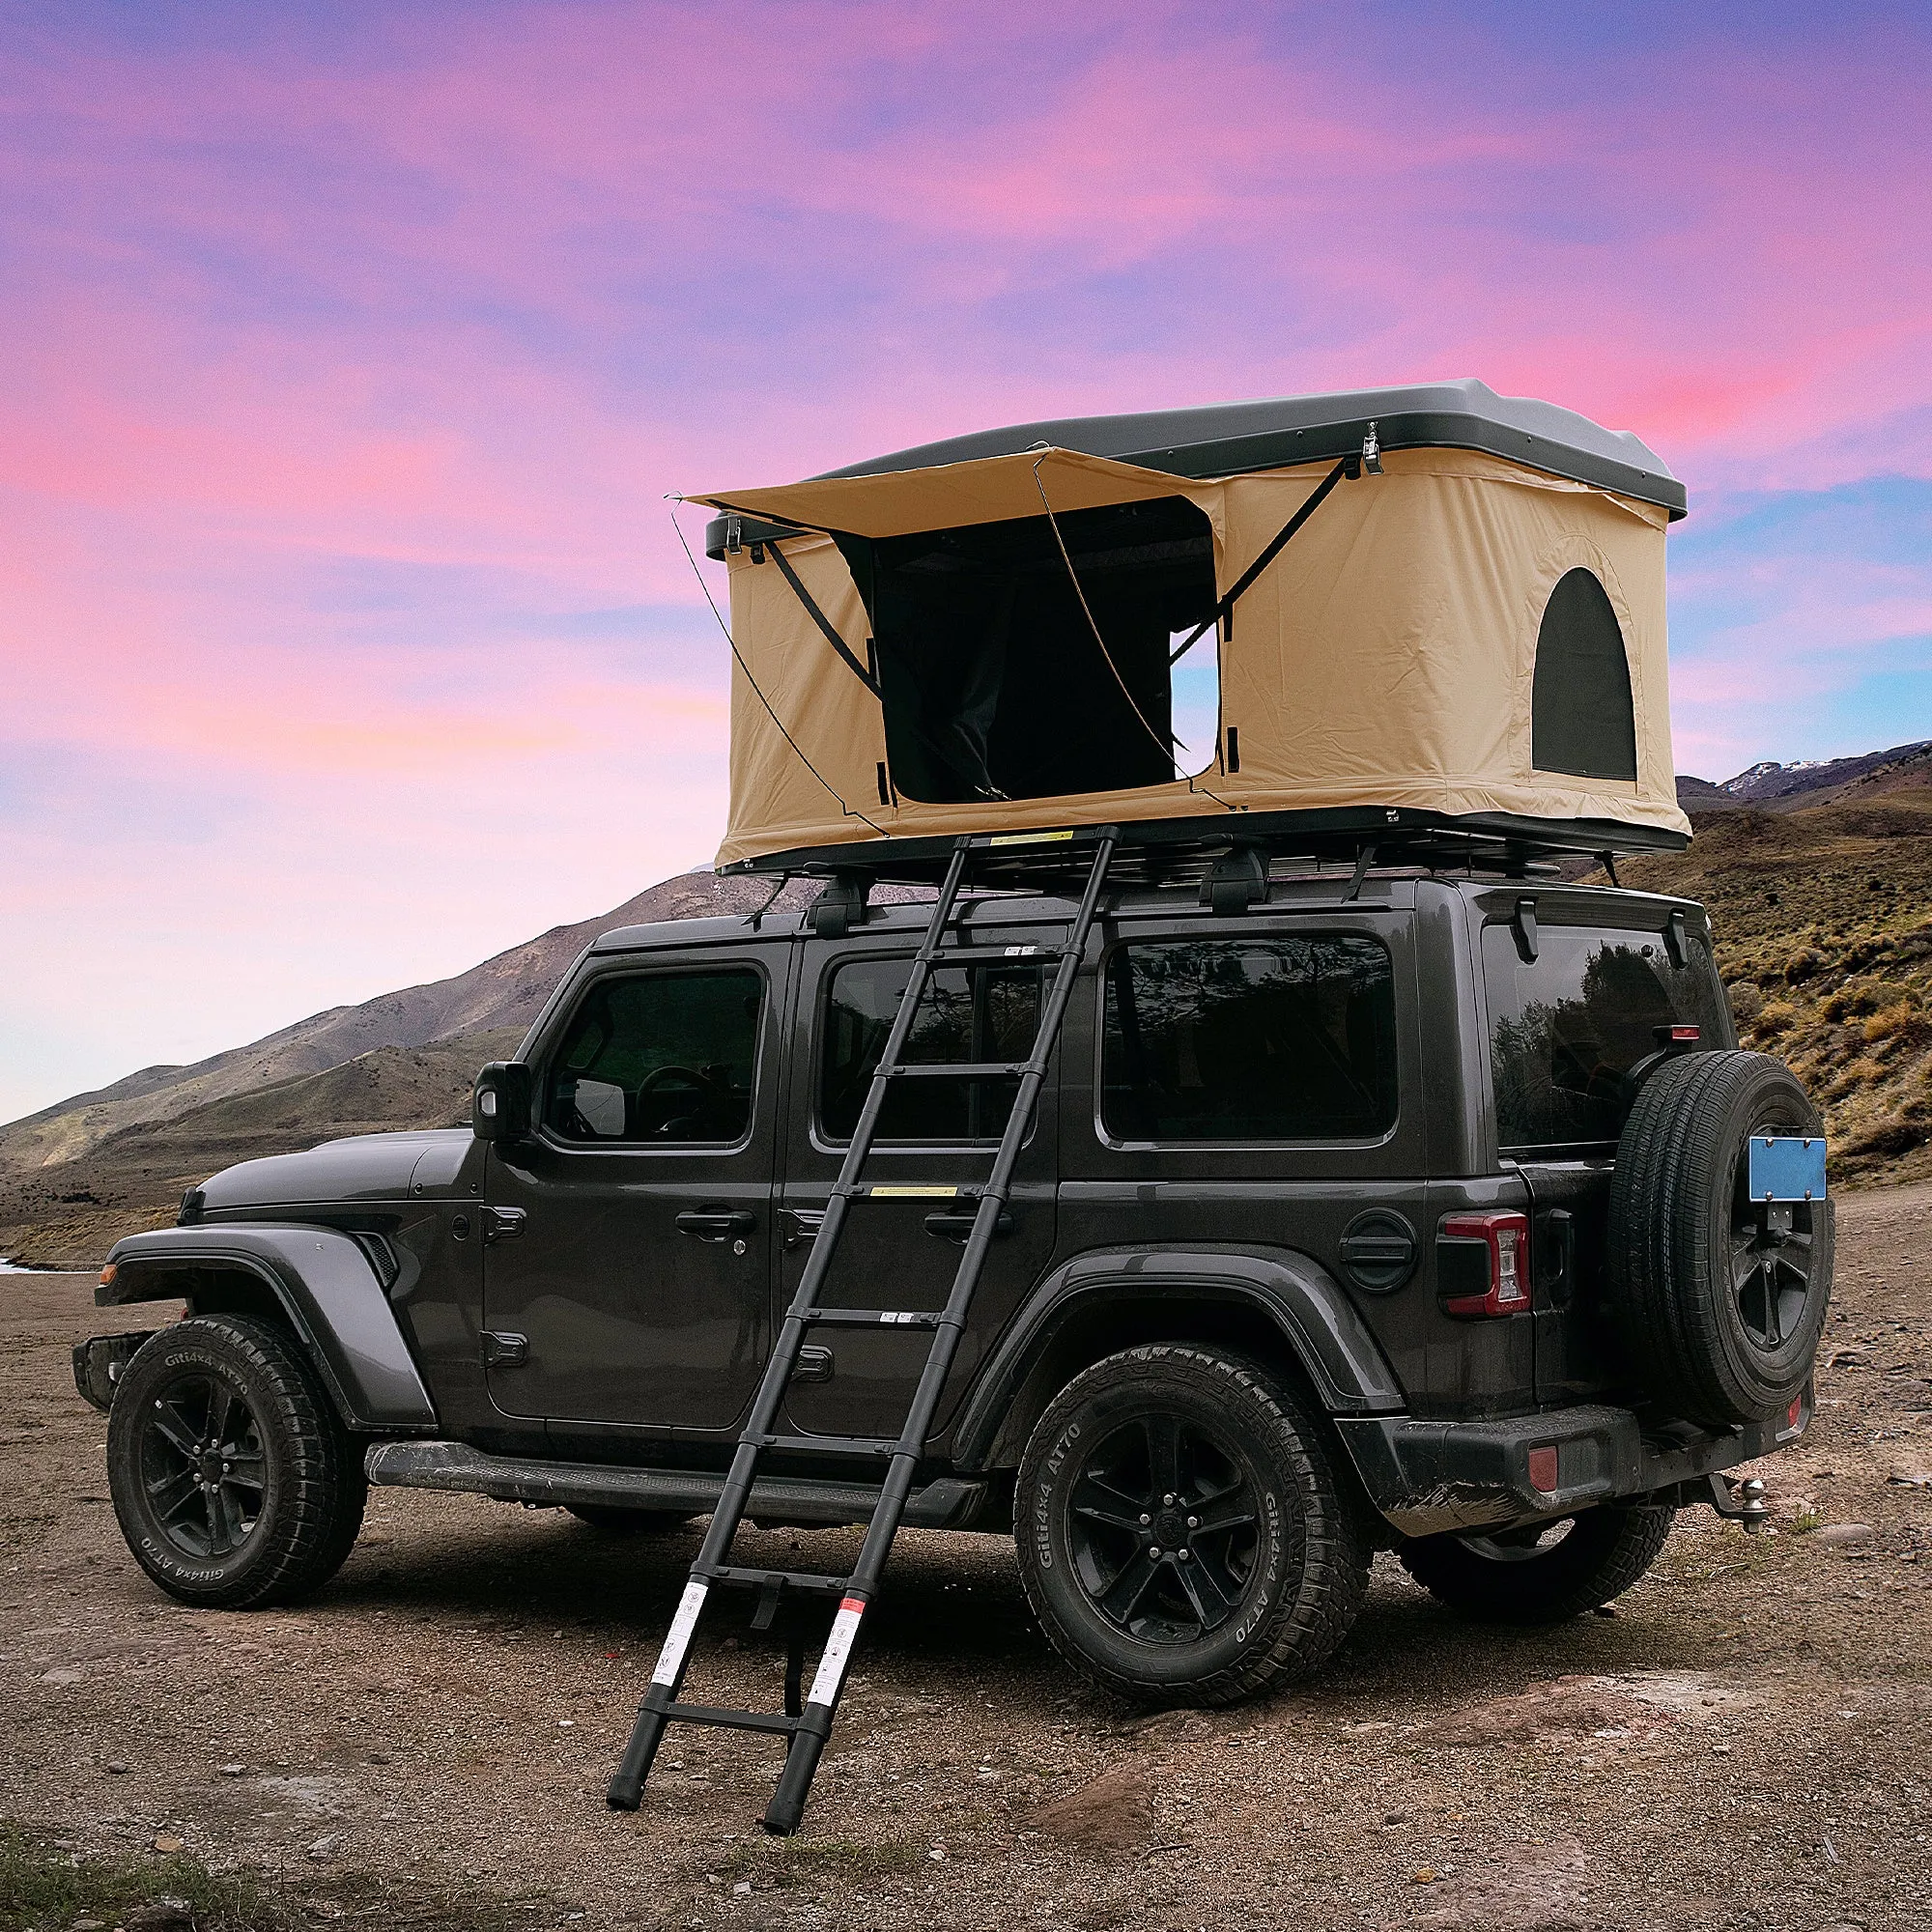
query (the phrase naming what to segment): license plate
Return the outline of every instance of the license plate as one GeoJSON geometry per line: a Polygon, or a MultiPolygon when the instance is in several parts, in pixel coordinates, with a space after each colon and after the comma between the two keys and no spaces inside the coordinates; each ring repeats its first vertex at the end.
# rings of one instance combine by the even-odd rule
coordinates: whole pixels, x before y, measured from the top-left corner
{"type": "Polygon", "coordinates": [[[1809,1138],[1754,1136],[1749,1140],[1747,1187],[1750,1198],[1757,1202],[1798,1202],[1823,1199],[1826,1195],[1826,1143],[1823,1136],[1809,1138]]]}

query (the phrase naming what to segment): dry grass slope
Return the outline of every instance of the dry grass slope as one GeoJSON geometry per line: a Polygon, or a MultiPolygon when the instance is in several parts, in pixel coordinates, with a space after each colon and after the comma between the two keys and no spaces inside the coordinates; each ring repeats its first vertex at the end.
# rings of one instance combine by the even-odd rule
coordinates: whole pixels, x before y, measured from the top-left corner
{"type": "Polygon", "coordinates": [[[1693,817],[1694,842],[1683,855],[1625,863],[1619,869],[1623,883],[1696,898],[1711,911],[1719,965],[1745,1044],[1784,1057],[1826,1114],[1834,1179],[1866,1182],[1932,1174],[1932,755],[1920,754],[1869,777],[1823,806],[1777,811],[1737,810],[1693,817]]]}

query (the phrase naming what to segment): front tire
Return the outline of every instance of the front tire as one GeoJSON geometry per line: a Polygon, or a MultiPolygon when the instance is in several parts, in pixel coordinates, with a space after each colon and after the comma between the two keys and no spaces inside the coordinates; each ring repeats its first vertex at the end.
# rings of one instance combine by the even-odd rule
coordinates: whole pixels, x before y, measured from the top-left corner
{"type": "Polygon", "coordinates": [[[1055,1648],[1095,1685],[1146,1704],[1221,1705],[1242,1701],[1324,1663],[1348,1634],[1366,1593],[1370,1550],[1359,1515],[1340,1490],[1325,1445],[1299,1403],[1263,1365],[1243,1357],[1182,1345],[1147,1345],[1113,1355],[1083,1372],[1050,1403],[1028,1442],[1019,1476],[1016,1510],[1020,1576],[1032,1605],[1055,1648]]]}
{"type": "Polygon", "coordinates": [[[1445,1605],[1474,1620],[1522,1626],[1547,1625],[1566,1621],[1606,1604],[1634,1585],[1655,1562],[1675,1521],[1674,1507],[1603,1507],[1571,1518],[1486,1534],[1440,1535],[1405,1542],[1399,1558],[1411,1577],[1445,1605]]]}
{"type": "Polygon", "coordinates": [[[128,1548],[154,1581],[178,1600],[197,1606],[245,1608],[289,1602],[319,1587],[342,1565],[358,1533],[368,1492],[359,1457],[313,1370],[281,1330],[246,1316],[194,1317],[155,1334],[134,1356],[118,1382],[110,1413],[107,1454],[110,1492],[128,1548]]]}

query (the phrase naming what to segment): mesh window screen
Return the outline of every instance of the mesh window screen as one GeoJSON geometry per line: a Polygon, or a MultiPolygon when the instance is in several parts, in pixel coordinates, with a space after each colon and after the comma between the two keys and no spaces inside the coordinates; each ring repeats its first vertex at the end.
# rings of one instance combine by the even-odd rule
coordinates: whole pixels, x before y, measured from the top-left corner
{"type": "Polygon", "coordinates": [[[1594,572],[1578,566],[1564,574],[1552,591],[1539,630],[1532,693],[1532,764],[1537,770],[1596,779],[1635,781],[1636,765],[1633,697],[1623,635],[1606,592],[1594,572]]]}

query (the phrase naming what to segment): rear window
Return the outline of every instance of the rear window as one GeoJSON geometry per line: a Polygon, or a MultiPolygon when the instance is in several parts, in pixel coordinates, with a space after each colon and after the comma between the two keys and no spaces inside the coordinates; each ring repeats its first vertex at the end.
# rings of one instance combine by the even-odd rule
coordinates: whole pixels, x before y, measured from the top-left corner
{"type": "Polygon", "coordinates": [[[1121,1141],[1237,1142],[1379,1138],[1396,1118],[1393,975],[1388,951],[1374,938],[1337,935],[1216,941],[1148,942],[1116,949],[1108,963],[1102,1066],[1102,1119],[1109,1136],[1121,1141]]]}
{"type": "Polygon", "coordinates": [[[1509,1150],[1614,1142],[1628,1113],[1621,1080],[1633,1065],[1658,1048],[1657,1028],[1694,1023],[1710,1045],[1725,1039],[1718,979],[1708,946],[1699,935],[1688,936],[1685,966],[1674,967],[1662,934],[1650,931],[1541,925],[1535,961],[1523,960],[1513,925],[1493,923],[1482,931],[1482,952],[1491,1011],[1492,1073],[1500,1146],[1509,1150]]]}
{"type": "MultiPolygon", "coordinates": [[[[902,1061],[915,1065],[1026,1061],[1034,1049],[1040,1009],[1040,967],[1006,965],[935,967],[906,1042],[902,1061]]],[[[838,968],[832,977],[822,1035],[819,1107],[821,1128],[829,1140],[850,1139],[913,968],[910,958],[853,960],[838,968]]],[[[995,1139],[1003,1132],[1018,1090],[1017,1076],[975,1079],[925,1079],[894,1083],[880,1115],[880,1140],[935,1143],[995,1139]]]]}

